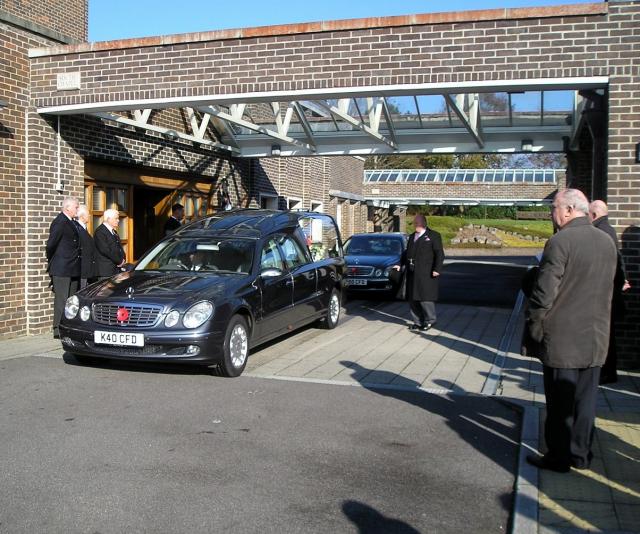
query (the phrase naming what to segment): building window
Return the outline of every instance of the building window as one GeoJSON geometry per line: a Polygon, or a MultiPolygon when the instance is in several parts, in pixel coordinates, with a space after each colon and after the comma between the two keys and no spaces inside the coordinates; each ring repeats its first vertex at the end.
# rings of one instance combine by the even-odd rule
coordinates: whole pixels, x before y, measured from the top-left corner
{"type": "Polygon", "coordinates": [[[288,197],[287,200],[287,209],[291,211],[297,211],[302,210],[302,199],[297,198],[293,197],[288,197]]]}
{"type": "Polygon", "coordinates": [[[310,206],[310,211],[320,213],[324,212],[323,211],[323,203],[321,202],[315,201],[311,201],[310,206]]]}
{"type": "Polygon", "coordinates": [[[279,206],[278,205],[278,196],[274,195],[264,194],[260,194],[259,198],[260,204],[261,209],[270,209],[277,210],[279,206]]]}

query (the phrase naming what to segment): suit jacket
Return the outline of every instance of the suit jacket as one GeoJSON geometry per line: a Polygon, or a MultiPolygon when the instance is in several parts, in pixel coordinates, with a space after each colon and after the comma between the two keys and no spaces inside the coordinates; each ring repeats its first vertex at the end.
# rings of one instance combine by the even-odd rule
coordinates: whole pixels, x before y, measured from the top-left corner
{"type": "Polygon", "coordinates": [[[80,223],[76,223],[79,235],[82,254],[81,263],[81,278],[89,280],[97,276],[96,256],[96,252],[93,238],[85,228],[80,223]]]}
{"type": "Polygon", "coordinates": [[[622,289],[627,278],[625,270],[624,261],[620,249],[619,243],[615,229],[611,225],[608,220],[608,216],[603,216],[593,221],[593,225],[607,234],[613,241],[617,250],[617,262],[616,273],[614,281],[613,308],[613,312],[616,317],[620,318],[624,315],[625,307],[623,293],[622,289]]]}
{"type": "Polygon", "coordinates": [[[164,228],[164,235],[166,236],[172,233],[176,230],[181,227],[181,223],[175,218],[171,215],[168,220],[166,222],[164,228]]]}
{"type": "Polygon", "coordinates": [[[442,272],[444,253],[441,236],[438,232],[427,228],[423,235],[416,241],[413,233],[409,238],[406,249],[403,255],[403,263],[406,267],[406,281],[405,296],[406,300],[427,301],[436,301],[438,297],[438,290],[439,286],[438,279],[433,277],[432,272],[442,272]],[[413,260],[413,270],[411,270],[410,260],[413,260]]]}
{"type": "Polygon", "coordinates": [[[102,277],[110,276],[119,272],[117,267],[126,257],[119,238],[117,234],[112,234],[108,228],[103,223],[94,231],[94,241],[96,253],[97,276],[102,277]]]}
{"type": "Polygon", "coordinates": [[[48,262],[48,271],[51,276],[64,277],[80,277],[81,271],[81,251],[78,231],[75,223],[68,218],[65,214],[61,212],[56,217],[50,225],[49,236],[46,245],[46,255],[48,262]]]}
{"type": "Polygon", "coordinates": [[[557,368],[577,368],[582,369],[602,365],[606,357],[609,343],[611,303],[616,265],[616,248],[612,240],[603,232],[592,226],[587,217],[578,217],[568,223],[547,241],[532,292],[527,313],[527,326],[534,341],[540,342],[542,347],[540,358],[545,366],[557,368]]]}

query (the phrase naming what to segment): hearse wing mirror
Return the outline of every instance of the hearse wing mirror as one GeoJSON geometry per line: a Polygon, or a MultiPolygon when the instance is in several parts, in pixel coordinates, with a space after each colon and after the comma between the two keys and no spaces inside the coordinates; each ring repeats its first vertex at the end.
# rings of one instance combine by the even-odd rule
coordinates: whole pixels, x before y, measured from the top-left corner
{"type": "Polygon", "coordinates": [[[260,274],[262,278],[269,278],[281,276],[283,274],[282,270],[281,270],[277,268],[266,268],[268,269],[263,269],[260,274]]]}

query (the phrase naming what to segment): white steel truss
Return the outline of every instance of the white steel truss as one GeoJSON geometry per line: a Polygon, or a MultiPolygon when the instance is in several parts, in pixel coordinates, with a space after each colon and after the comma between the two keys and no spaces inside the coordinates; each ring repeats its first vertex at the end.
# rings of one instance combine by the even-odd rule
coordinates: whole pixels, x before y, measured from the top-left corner
{"type": "Polygon", "coordinates": [[[214,150],[241,157],[328,155],[355,155],[416,153],[519,152],[524,150],[558,152],[565,150],[575,136],[583,106],[578,90],[607,88],[607,77],[574,78],[408,85],[239,94],[90,103],[39,108],[38,113],[59,115],[88,114],[115,123],[157,133],[168,139],[207,146],[214,150]],[[172,108],[182,110],[185,128],[170,128],[160,123],[154,111],[172,108]],[[512,95],[531,94],[538,92],[541,106],[523,111],[512,105],[512,95]],[[545,109],[551,90],[574,95],[571,103],[560,110],[553,108],[545,109]],[[487,92],[507,95],[504,109],[487,111],[487,92]],[[428,107],[427,98],[439,98],[441,103],[438,109],[428,107]]]}

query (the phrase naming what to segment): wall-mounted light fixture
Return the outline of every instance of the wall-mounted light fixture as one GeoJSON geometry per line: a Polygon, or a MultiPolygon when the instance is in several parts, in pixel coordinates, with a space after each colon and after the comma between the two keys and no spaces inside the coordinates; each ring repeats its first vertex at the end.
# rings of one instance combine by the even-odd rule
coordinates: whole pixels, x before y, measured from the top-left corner
{"type": "Polygon", "coordinates": [[[635,161],[636,163],[640,163],[640,143],[637,143],[635,147],[635,161]]]}
{"type": "Polygon", "coordinates": [[[2,100],[0,100],[0,108],[8,107],[7,106],[7,102],[6,102],[2,100]]]}
{"type": "Polygon", "coordinates": [[[279,145],[272,145],[271,150],[271,155],[274,156],[280,156],[281,154],[281,146],[279,145]]]}
{"type": "Polygon", "coordinates": [[[527,139],[523,139],[521,143],[521,150],[524,152],[532,152],[533,150],[533,140],[527,139]]]}
{"type": "Polygon", "coordinates": [[[178,133],[174,130],[166,130],[161,134],[166,140],[170,141],[174,141],[178,139],[179,137],[178,133]]]}

